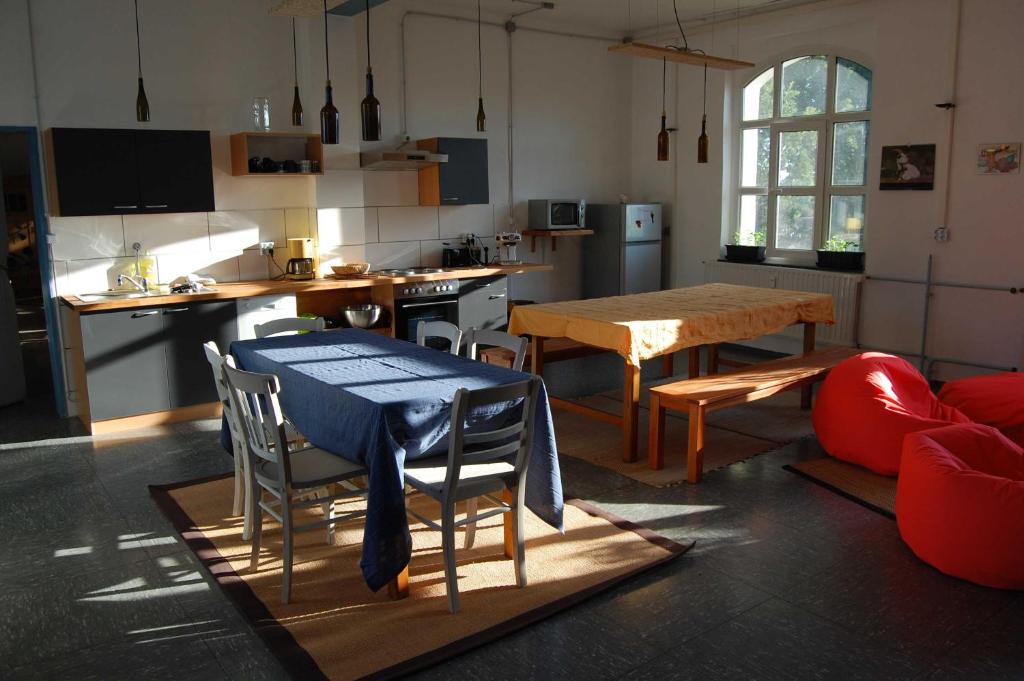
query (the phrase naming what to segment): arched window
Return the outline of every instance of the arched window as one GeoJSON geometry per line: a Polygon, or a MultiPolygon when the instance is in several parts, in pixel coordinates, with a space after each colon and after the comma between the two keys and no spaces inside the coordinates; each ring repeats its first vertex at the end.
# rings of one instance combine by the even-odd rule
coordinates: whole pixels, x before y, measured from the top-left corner
{"type": "Polygon", "coordinates": [[[822,247],[831,239],[851,242],[851,250],[861,250],[866,222],[866,176],[870,122],[872,71],[855,61],[832,55],[806,55],[778,62],[749,81],[740,91],[738,176],[739,180],[735,242],[768,246],[768,256],[798,256],[822,247]]]}

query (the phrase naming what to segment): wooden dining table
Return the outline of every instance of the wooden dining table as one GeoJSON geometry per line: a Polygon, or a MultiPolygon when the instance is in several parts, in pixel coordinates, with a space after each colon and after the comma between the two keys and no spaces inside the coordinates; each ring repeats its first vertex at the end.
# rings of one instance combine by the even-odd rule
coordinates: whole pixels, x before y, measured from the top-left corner
{"type": "MultiPolygon", "coordinates": [[[[696,286],[623,296],[515,306],[512,310],[509,333],[531,336],[531,372],[543,376],[545,338],[567,338],[588,346],[616,352],[625,359],[622,415],[611,414],[571,401],[550,397],[551,404],[620,426],[623,438],[622,459],[627,463],[638,459],[638,429],[641,362],[662,357],[664,374],[673,374],[672,354],[686,349],[689,354],[690,377],[700,374],[700,346],[709,347],[708,372],[717,372],[717,348],[719,344],[751,339],[780,332],[792,325],[803,324],[803,353],[814,351],[817,323],[833,324],[835,317],[834,303],[830,294],[713,283],[696,286]]],[[[805,407],[810,405],[810,394],[806,393],[803,399],[805,407]]]]}

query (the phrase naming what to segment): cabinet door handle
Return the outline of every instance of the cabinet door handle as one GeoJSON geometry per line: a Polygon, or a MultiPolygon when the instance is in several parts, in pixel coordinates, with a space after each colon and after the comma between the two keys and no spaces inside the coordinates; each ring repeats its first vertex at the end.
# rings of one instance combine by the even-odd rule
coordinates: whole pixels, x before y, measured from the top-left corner
{"type": "Polygon", "coordinates": [[[138,209],[138,205],[116,205],[112,207],[115,209],[122,210],[134,209],[138,209]]]}
{"type": "Polygon", "coordinates": [[[442,200],[447,201],[459,201],[460,199],[460,197],[446,197],[442,200]]]}
{"type": "Polygon", "coordinates": [[[168,208],[168,204],[155,204],[151,205],[146,203],[145,208],[149,209],[153,209],[168,208]]]}
{"type": "Polygon", "coordinates": [[[504,298],[506,297],[506,294],[494,294],[487,297],[491,300],[492,300],[504,298]]]}
{"type": "Polygon", "coordinates": [[[166,314],[171,313],[187,312],[191,308],[185,307],[181,308],[166,308],[162,311],[166,314]]]}
{"type": "Polygon", "coordinates": [[[136,312],[131,315],[131,318],[136,319],[155,315],[160,313],[158,310],[150,310],[148,311],[140,312],[136,312]]]}

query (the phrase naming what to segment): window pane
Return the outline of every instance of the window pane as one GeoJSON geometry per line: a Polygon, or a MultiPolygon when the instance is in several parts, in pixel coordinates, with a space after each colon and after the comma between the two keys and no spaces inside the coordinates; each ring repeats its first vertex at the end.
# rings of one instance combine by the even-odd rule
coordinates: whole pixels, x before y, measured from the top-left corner
{"type": "Polygon", "coordinates": [[[866,173],[868,122],[864,121],[845,123],[836,123],[834,130],[832,184],[839,186],[857,186],[866,184],[866,173]]]}
{"type": "Polygon", "coordinates": [[[827,58],[823,56],[807,56],[794,59],[783,63],[782,72],[782,91],[781,114],[784,117],[816,115],[825,113],[827,73],[827,58]]]}
{"type": "Polygon", "coordinates": [[[742,140],[742,187],[767,187],[768,183],[770,140],[769,127],[743,129],[742,140]]]}
{"type": "Polygon", "coordinates": [[[829,239],[836,238],[855,244],[849,250],[862,250],[862,236],[864,228],[864,215],[865,195],[833,195],[831,199],[831,204],[829,230],[829,239]]]}
{"type": "Polygon", "coordinates": [[[872,71],[855,62],[841,58],[837,58],[837,76],[835,100],[835,112],[847,112],[866,111],[870,109],[871,99],[872,71]]]}
{"type": "Polygon", "coordinates": [[[774,80],[774,69],[770,68],[759,75],[744,88],[743,97],[743,120],[759,120],[771,118],[773,114],[774,80]]]}
{"type": "Polygon", "coordinates": [[[815,186],[818,154],[818,132],[814,130],[783,132],[779,133],[779,152],[778,185],[786,187],[804,187],[815,186]]]}
{"type": "Polygon", "coordinates": [[[767,229],[768,207],[768,197],[764,195],[741,195],[739,229],[736,234],[732,235],[732,243],[740,245],[764,245],[767,229]]]}
{"type": "Polygon", "coordinates": [[[776,231],[776,247],[782,249],[813,250],[814,244],[815,196],[805,196],[780,195],[777,202],[776,231]]]}

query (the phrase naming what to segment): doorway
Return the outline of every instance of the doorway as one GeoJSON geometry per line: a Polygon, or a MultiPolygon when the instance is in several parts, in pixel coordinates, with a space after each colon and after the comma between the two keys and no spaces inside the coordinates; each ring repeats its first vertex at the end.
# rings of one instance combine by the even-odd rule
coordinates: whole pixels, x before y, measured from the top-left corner
{"type": "Polygon", "coordinates": [[[65,411],[60,350],[61,346],[57,327],[46,236],[47,228],[45,215],[38,135],[35,128],[0,128],[0,231],[4,245],[0,245],[0,397],[0,407],[28,400],[35,404],[54,403],[57,414],[63,416],[65,411]]]}

